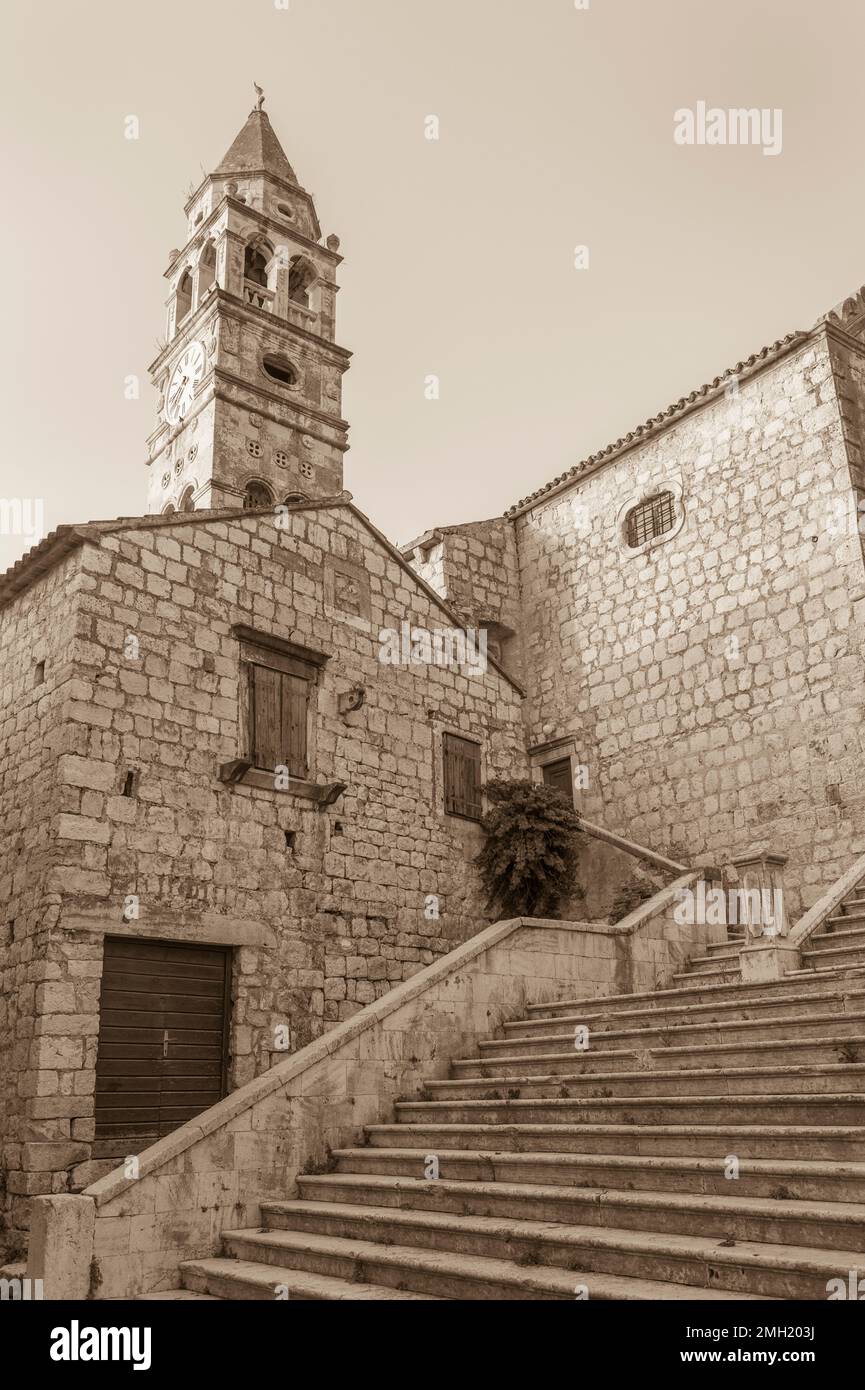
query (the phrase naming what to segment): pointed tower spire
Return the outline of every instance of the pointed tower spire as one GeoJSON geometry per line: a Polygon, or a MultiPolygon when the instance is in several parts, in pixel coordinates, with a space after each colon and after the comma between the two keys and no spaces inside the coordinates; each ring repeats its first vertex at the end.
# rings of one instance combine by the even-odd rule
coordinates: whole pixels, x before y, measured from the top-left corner
{"type": "MultiPolygon", "coordinates": [[[[299,182],[270,123],[267,113],[257,104],[214,172],[214,176],[224,176],[257,173],[269,173],[291,184],[299,186],[299,182]]],[[[259,93],[259,103],[263,102],[263,94],[259,93]]]]}

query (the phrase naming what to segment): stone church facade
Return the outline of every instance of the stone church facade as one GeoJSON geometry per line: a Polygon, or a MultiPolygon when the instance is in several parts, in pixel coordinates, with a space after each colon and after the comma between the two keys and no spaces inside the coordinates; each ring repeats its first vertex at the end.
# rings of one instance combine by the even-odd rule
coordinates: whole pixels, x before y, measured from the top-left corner
{"type": "MultiPolygon", "coordinates": [[[[166,344],[152,368],[160,414],[149,443],[146,515],[60,527],[0,578],[0,1114],[6,1234],[17,1249],[34,1195],[73,1192],[381,996],[490,921],[473,862],[482,840],[483,783],[495,776],[530,777],[570,788],[583,815],[684,864],[727,861],[757,845],[787,856],[788,911],[794,917],[865,848],[861,789],[865,567],[857,522],[865,484],[865,299],[861,292],[808,330],[773,344],[492,520],[431,529],[401,550],[391,545],[343,491],[341,381],[350,356],[334,339],[339,241],[322,230],[263,110],[255,109],[223,160],[187,203],[187,243],[169,257],[166,344]],[[485,662],[383,659],[382,633],[482,633],[485,662]]],[[[584,858],[584,896],[570,916],[604,917],[623,872],[614,855],[592,849],[584,858]]]]}

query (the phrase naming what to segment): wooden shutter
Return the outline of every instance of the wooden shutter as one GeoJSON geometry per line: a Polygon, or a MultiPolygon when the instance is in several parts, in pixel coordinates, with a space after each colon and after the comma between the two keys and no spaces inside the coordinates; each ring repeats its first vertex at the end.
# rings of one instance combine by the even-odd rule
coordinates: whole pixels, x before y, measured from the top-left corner
{"type": "Polygon", "coordinates": [[[281,678],[282,684],[282,742],[285,763],[292,777],[305,778],[307,774],[307,714],[310,686],[308,681],[297,676],[284,674],[281,678]]]}
{"type": "Polygon", "coordinates": [[[308,770],[307,755],[307,715],[310,685],[308,678],[269,666],[250,664],[250,719],[252,760],[255,767],[270,770],[278,766],[287,766],[292,777],[305,778],[308,770]]]}
{"type": "Polygon", "coordinates": [[[570,758],[566,758],[544,766],[542,770],[544,785],[560,793],[569,806],[574,806],[574,792],[570,758]]]}
{"type": "Polygon", "coordinates": [[[271,769],[282,764],[281,687],[282,674],[263,666],[251,666],[251,715],[253,735],[253,763],[258,768],[271,769]]]}
{"type": "Polygon", "coordinates": [[[117,1157],[139,1151],[220,1100],[226,1094],[227,1040],[230,1015],[230,952],[229,948],[191,946],[137,939],[104,939],[95,1101],[96,1135],[95,1157],[117,1157]]]}
{"type": "Polygon", "coordinates": [[[445,732],[443,736],[444,803],[446,813],[479,821],[482,815],[480,747],[477,743],[445,732]]]}

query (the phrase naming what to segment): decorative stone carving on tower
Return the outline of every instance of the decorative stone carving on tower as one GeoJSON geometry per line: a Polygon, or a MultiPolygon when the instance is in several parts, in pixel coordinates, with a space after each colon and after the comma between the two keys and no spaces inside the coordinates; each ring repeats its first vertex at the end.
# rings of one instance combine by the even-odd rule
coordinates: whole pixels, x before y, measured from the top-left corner
{"type": "Polygon", "coordinates": [[[165,345],[149,371],[158,393],[158,423],[148,442],[148,511],[239,507],[334,495],[342,490],[342,461],[349,429],[341,414],[341,383],[351,355],[334,341],[339,239],[331,234],[324,243],[313,200],[300,185],[263,108],[264,95],[257,86],[258,102],[218,167],[205,178],[186,203],[187,239],[182,249],[170,252],[165,345]]]}

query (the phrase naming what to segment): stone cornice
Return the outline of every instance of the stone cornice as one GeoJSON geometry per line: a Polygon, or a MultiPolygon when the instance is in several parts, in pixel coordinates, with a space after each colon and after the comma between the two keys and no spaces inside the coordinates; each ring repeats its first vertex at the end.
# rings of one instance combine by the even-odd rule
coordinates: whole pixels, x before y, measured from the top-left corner
{"type": "MultiPolygon", "coordinates": [[[[334,272],[343,260],[343,256],[301,232],[290,223],[270,216],[229,195],[225,194],[214,206],[211,211],[194,230],[192,235],[188,237],[183,247],[169,264],[163,274],[163,278],[169,279],[196,243],[206,239],[212,226],[227,207],[270,229],[277,227],[284,228],[290,236],[305,248],[319,254],[329,261],[334,272]]],[[[235,229],[226,226],[225,231],[227,236],[242,239],[235,229]]],[[[338,291],[339,287],[334,280],[331,287],[338,291]]]]}
{"type": "Polygon", "coordinates": [[[827,339],[836,344],[841,345],[861,358],[865,360],[865,341],[852,335],[839,323],[827,318],[819,327],[827,339]]]}
{"type": "MultiPolygon", "coordinates": [[[[262,168],[216,174],[216,171],[207,174],[193,191],[183,206],[184,213],[188,218],[191,208],[208,183],[224,188],[227,183],[259,178],[267,180],[277,187],[292,195],[299,196],[308,204],[315,226],[320,229],[320,222],[312,195],[298,184],[282,178],[269,169],[262,168]]],[[[248,210],[248,205],[235,200],[240,208],[248,210]]],[[[222,202],[229,200],[231,196],[223,192],[222,202]]]]}
{"type": "Polygon", "coordinates": [[[319,335],[249,304],[217,285],[208,294],[192,315],[185,319],[180,329],[149,366],[148,371],[152,376],[161,371],[167,358],[177,351],[192,335],[190,329],[197,328],[206,311],[221,307],[225,317],[235,319],[239,322],[245,318],[255,323],[297,336],[335,359],[331,364],[346,370],[353,353],[349,350],[319,335]]]}
{"type": "MultiPolygon", "coordinates": [[[[220,389],[220,383],[224,382],[246,391],[252,391],[281,406],[290,406],[294,412],[329,426],[339,434],[347,434],[350,424],[340,416],[330,415],[306,403],[287,401],[264,386],[260,386],[221,368],[212,368],[197,386],[194,406],[184,418],[180,426],[171,427],[164,421],[158,424],[148,437],[146,443],[150,449],[161,434],[166,435],[163,444],[144,461],[144,466],[151,467],[165,447],[185,430],[194,419],[214,400],[251,409],[245,401],[238,401],[233,394],[220,389]],[[205,389],[212,385],[212,393],[205,389]]],[[[312,427],[302,426],[268,410],[256,402],[254,410],[266,420],[279,426],[297,428],[321,443],[342,453],[349,452],[350,446],[345,438],[331,438],[312,427]]]]}
{"type": "MultiPolygon", "coordinates": [[[[338,415],[332,415],[306,402],[292,400],[278,395],[267,388],[237,375],[226,368],[217,366],[212,371],[218,399],[232,399],[225,395],[220,395],[218,388],[220,382],[229,383],[245,390],[249,390],[297,413],[307,415],[342,432],[346,432],[349,428],[348,422],[338,415]]],[[[276,423],[286,423],[277,416],[273,415],[268,417],[276,423]]]]}

